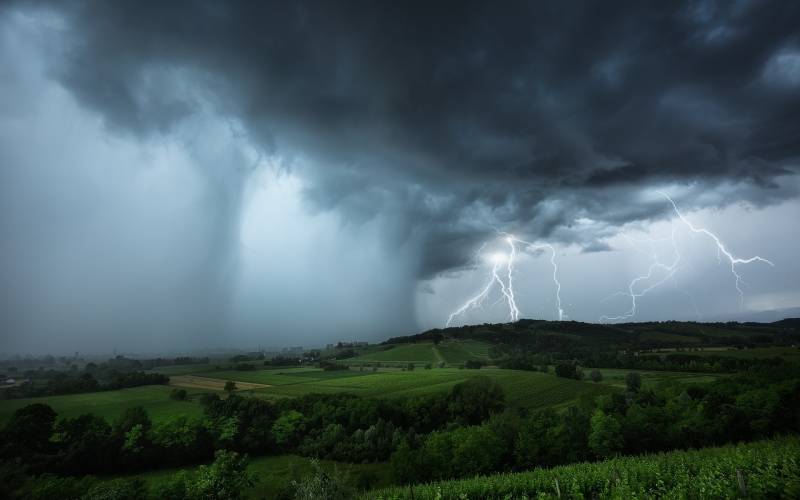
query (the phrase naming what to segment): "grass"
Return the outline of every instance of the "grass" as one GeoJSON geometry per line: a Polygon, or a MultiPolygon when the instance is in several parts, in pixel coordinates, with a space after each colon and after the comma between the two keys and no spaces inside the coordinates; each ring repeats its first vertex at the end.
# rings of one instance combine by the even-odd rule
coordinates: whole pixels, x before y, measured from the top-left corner
{"type": "MultiPolygon", "coordinates": [[[[504,390],[509,405],[519,407],[545,407],[562,405],[573,401],[583,394],[599,395],[615,390],[606,385],[560,378],[553,375],[534,372],[489,368],[478,370],[444,368],[427,370],[419,369],[413,371],[383,370],[376,372],[323,372],[319,370],[320,378],[315,378],[312,372],[276,374],[270,378],[261,378],[262,382],[281,377],[280,383],[267,388],[253,390],[251,394],[263,397],[292,397],[312,393],[329,393],[346,392],[365,397],[398,397],[422,395],[450,391],[454,385],[477,376],[487,376],[497,381],[504,390]],[[348,373],[352,376],[325,376],[331,373],[348,373]]],[[[258,372],[248,372],[249,376],[258,372]]]]}
{"type": "Polygon", "coordinates": [[[531,498],[544,499],[567,498],[717,498],[721,499],[750,498],[800,498],[800,439],[790,437],[739,445],[688,451],[680,451],[635,457],[622,457],[595,463],[584,463],[518,473],[507,473],[404,487],[395,487],[367,492],[362,498],[385,500],[468,499],[488,499],[531,498]]]}
{"type": "MultiPolygon", "coordinates": [[[[192,375],[174,375],[175,382],[189,381],[189,396],[222,388],[226,380],[234,380],[246,394],[264,398],[296,397],[312,393],[333,393],[348,392],[364,397],[396,397],[417,396],[450,391],[457,384],[478,376],[486,376],[496,380],[504,390],[509,406],[529,408],[556,407],[571,403],[584,394],[593,396],[613,392],[617,383],[596,384],[591,382],[566,379],[543,373],[492,368],[473,370],[451,368],[417,369],[413,371],[402,371],[397,369],[329,371],[313,368],[285,368],[285,369],[251,371],[215,371],[192,375]]],[[[199,417],[203,410],[196,401],[180,402],[169,399],[169,393],[174,388],[167,386],[146,386],[137,388],[91,393],[0,401],[0,423],[5,422],[16,409],[32,403],[47,403],[62,417],[70,417],[92,412],[113,422],[126,408],[143,405],[155,423],[182,416],[199,417]]]]}
{"type": "MultiPolygon", "coordinates": [[[[247,498],[274,498],[278,495],[291,490],[291,481],[299,479],[312,470],[311,459],[294,455],[278,455],[252,458],[247,470],[258,479],[255,486],[246,492],[247,498]]],[[[329,461],[320,461],[320,465],[326,470],[331,471],[335,469],[340,473],[344,474],[347,481],[353,486],[357,486],[359,477],[365,474],[372,476],[374,480],[372,487],[388,487],[391,483],[391,471],[388,463],[351,464],[329,461]]],[[[174,469],[167,469],[131,475],[118,476],[128,478],[138,478],[143,479],[151,491],[168,482],[172,476],[180,471],[184,471],[191,475],[197,470],[197,465],[174,469]]]]}
{"type": "Polygon", "coordinates": [[[483,342],[472,340],[457,341],[455,340],[448,340],[440,343],[436,348],[446,362],[453,365],[460,365],[469,360],[473,360],[488,361],[489,344],[483,342]]]}
{"type": "Polygon", "coordinates": [[[356,370],[326,371],[316,368],[283,368],[285,369],[248,371],[219,371],[200,373],[196,375],[213,379],[228,380],[273,386],[303,384],[334,379],[364,376],[374,373],[370,371],[363,372],[356,370]]]}
{"type": "Polygon", "coordinates": [[[414,363],[420,365],[425,365],[429,363],[436,365],[440,362],[444,362],[449,365],[459,366],[469,359],[488,361],[489,344],[474,340],[464,340],[448,339],[436,345],[432,342],[425,342],[379,346],[365,350],[358,356],[345,360],[349,363],[381,363],[385,365],[404,365],[408,363],[414,363]]]}
{"type": "MultiPolygon", "coordinates": [[[[185,416],[190,418],[199,417],[202,413],[202,409],[199,404],[193,401],[174,401],[169,398],[169,393],[174,388],[160,385],[153,385],[119,390],[67,395],[5,400],[0,400],[0,423],[5,423],[16,410],[30,404],[41,403],[49,405],[58,413],[59,417],[74,417],[86,413],[93,413],[112,422],[128,408],[142,406],[146,409],[151,419],[155,422],[167,421],[177,417],[185,416]]],[[[189,390],[190,395],[197,393],[189,390]]]]}
{"type": "Polygon", "coordinates": [[[409,362],[424,364],[430,363],[435,364],[441,359],[434,350],[434,344],[431,342],[423,342],[421,343],[399,344],[387,346],[383,346],[378,349],[369,351],[364,354],[346,360],[350,362],[410,363],[409,362]]]}

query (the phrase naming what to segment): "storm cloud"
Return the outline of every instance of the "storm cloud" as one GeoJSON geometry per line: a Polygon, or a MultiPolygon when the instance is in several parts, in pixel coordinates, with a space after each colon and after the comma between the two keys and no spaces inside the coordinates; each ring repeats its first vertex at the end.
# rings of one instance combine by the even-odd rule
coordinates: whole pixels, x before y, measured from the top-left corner
{"type": "MultiPolygon", "coordinates": [[[[741,202],[758,209],[797,198],[800,149],[800,5],[793,2],[702,2],[645,4],[641,2],[452,2],[129,2],[75,1],[8,4],[0,16],[48,20],[39,34],[46,42],[42,62],[47,78],[63,87],[82,107],[97,114],[113,135],[144,142],[186,137],[193,121],[205,113],[230,121],[259,158],[268,158],[282,170],[304,179],[300,194],[304,208],[315,214],[336,213],[344,225],[373,225],[383,245],[405,255],[406,286],[466,267],[477,247],[499,229],[562,245],[577,245],[588,254],[612,250],[607,241],[621,226],[671,217],[671,206],[644,194],[656,187],[672,187],[684,209],[722,208],[741,202]]],[[[216,156],[197,147],[194,168],[209,186],[205,250],[212,273],[231,268],[244,198],[253,170],[251,158],[216,156]]],[[[411,310],[410,298],[401,310],[411,310]]]]}

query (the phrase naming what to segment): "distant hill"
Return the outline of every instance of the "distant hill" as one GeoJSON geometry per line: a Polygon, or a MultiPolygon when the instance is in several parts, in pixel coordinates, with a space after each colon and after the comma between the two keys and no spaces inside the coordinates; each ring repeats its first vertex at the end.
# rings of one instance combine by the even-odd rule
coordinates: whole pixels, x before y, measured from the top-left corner
{"type": "Polygon", "coordinates": [[[726,321],[735,321],[743,323],[769,323],[778,322],[785,318],[796,318],[800,317],[800,307],[794,307],[792,308],[775,309],[758,311],[749,311],[738,313],[724,317],[708,317],[704,319],[707,321],[715,322],[726,321]]]}
{"type": "Polygon", "coordinates": [[[453,340],[476,340],[493,344],[520,344],[540,352],[561,351],[566,348],[582,350],[618,348],[623,349],[642,349],[701,346],[747,346],[800,343],[800,318],[789,318],[769,323],[755,323],[721,322],[707,323],[678,321],[606,324],[598,324],[573,321],[551,321],[523,319],[513,323],[471,325],[441,329],[433,329],[419,334],[388,339],[384,345],[453,340]]]}

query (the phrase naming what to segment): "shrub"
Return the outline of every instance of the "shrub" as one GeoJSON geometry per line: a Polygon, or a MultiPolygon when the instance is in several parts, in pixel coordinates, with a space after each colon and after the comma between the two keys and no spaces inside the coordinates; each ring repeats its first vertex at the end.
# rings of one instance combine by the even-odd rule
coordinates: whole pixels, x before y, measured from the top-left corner
{"type": "Polygon", "coordinates": [[[641,385],[641,376],[636,372],[629,372],[625,378],[627,390],[634,393],[639,392],[641,385]]]}
{"type": "Polygon", "coordinates": [[[185,389],[181,389],[175,388],[177,389],[173,389],[170,393],[170,399],[178,401],[183,401],[187,400],[187,392],[185,389]]]}

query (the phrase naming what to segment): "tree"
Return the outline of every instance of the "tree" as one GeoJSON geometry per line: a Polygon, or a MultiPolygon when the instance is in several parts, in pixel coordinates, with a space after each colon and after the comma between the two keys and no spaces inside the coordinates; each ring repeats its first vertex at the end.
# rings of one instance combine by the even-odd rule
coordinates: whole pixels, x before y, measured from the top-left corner
{"type": "Polygon", "coordinates": [[[408,363],[406,367],[406,370],[408,371],[412,371],[416,368],[415,367],[414,363],[408,363]]]}
{"type": "Polygon", "coordinates": [[[598,383],[602,381],[603,379],[602,373],[599,370],[595,369],[591,371],[590,377],[592,381],[598,383]]]}
{"type": "Polygon", "coordinates": [[[199,467],[197,475],[187,487],[188,497],[192,499],[213,500],[239,500],[245,498],[244,491],[255,484],[255,479],[247,472],[248,460],[246,456],[241,456],[236,452],[224,450],[217,450],[214,462],[208,466],[203,465],[199,467]]]}
{"type": "Polygon", "coordinates": [[[495,470],[501,465],[504,449],[504,445],[501,439],[487,426],[472,426],[470,427],[460,428],[453,432],[453,455],[452,464],[455,474],[463,476],[467,475],[486,474],[495,470]]]}
{"type": "Polygon", "coordinates": [[[282,414],[275,422],[272,427],[272,434],[277,444],[287,447],[295,446],[305,428],[305,416],[296,410],[291,410],[282,414]]]}
{"type": "Polygon", "coordinates": [[[113,469],[114,455],[116,451],[111,426],[102,418],[93,414],[85,414],[75,418],[66,418],[59,421],[55,428],[55,439],[60,449],[59,465],[64,472],[76,475],[90,473],[109,472],[113,469]]]}
{"type": "Polygon", "coordinates": [[[606,415],[602,410],[597,409],[591,417],[590,426],[590,432],[588,442],[590,449],[600,457],[604,458],[612,456],[622,449],[623,445],[623,437],[621,431],[621,425],[613,415],[606,415]]]}
{"type": "Polygon", "coordinates": [[[151,428],[152,423],[145,409],[141,406],[134,406],[136,407],[127,408],[117,420],[115,424],[115,431],[121,434],[128,432],[136,426],[141,426],[146,432],[151,428]]]}
{"type": "Polygon", "coordinates": [[[555,431],[559,421],[558,415],[551,408],[532,413],[520,427],[514,453],[518,465],[525,468],[532,468],[538,466],[549,466],[558,463],[561,454],[562,448],[558,442],[558,437],[555,431]]]}
{"type": "Polygon", "coordinates": [[[37,403],[16,410],[7,423],[4,430],[0,435],[0,443],[6,443],[0,446],[0,452],[5,456],[23,456],[33,453],[45,453],[51,448],[50,438],[52,434],[57,414],[49,405],[37,403]]]}
{"type": "Polygon", "coordinates": [[[641,378],[639,373],[635,372],[629,372],[626,376],[625,380],[626,382],[626,386],[628,391],[634,393],[639,392],[641,385],[641,378]]]}
{"type": "Polygon", "coordinates": [[[450,412],[453,418],[469,425],[479,424],[486,419],[493,413],[501,411],[505,405],[503,388],[494,380],[484,376],[480,376],[456,385],[452,388],[449,406],[450,412]]]}
{"type": "Polygon", "coordinates": [[[236,383],[230,380],[225,383],[224,387],[224,391],[229,394],[233,393],[237,390],[236,383]]]}
{"type": "MultiPolygon", "coordinates": [[[[187,400],[187,391],[184,389],[180,389],[176,388],[171,391],[170,395],[170,399],[178,401],[183,401],[187,400]]],[[[234,389],[235,391],[235,386],[234,389]]]]}
{"type": "Polygon", "coordinates": [[[576,378],[576,365],[573,363],[559,363],[555,365],[555,374],[560,377],[569,378],[576,378]]]}

